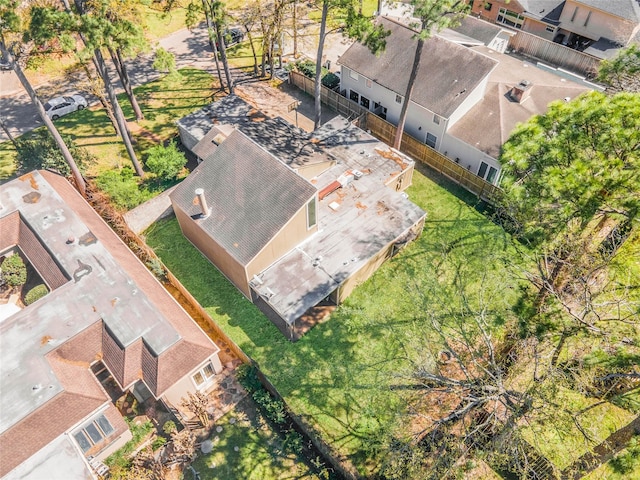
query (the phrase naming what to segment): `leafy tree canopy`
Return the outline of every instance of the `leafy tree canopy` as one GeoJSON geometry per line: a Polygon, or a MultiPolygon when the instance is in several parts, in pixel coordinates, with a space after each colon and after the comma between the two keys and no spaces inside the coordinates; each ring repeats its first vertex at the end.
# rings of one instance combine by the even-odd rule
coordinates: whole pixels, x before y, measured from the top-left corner
{"type": "MultiPolygon", "coordinates": [[[[37,169],[51,169],[56,171],[65,176],[69,176],[71,171],[60,150],[48,131],[40,128],[31,135],[27,135],[20,137],[17,141],[17,148],[18,154],[17,158],[18,172],[26,172],[37,169]]],[[[84,149],[77,146],[69,136],[63,136],[63,140],[68,147],[71,154],[82,172],[86,166],[94,161],[94,157],[84,149]]]]}
{"type": "Polygon", "coordinates": [[[554,102],[546,114],[533,117],[527,122],[518,126],[504,145],[500,159],[503,166],[504,207],[524,236],[534,242],[548,240],[566,229],[569,221],[579,221],[581,230],[598,214],[622,215],[628,218],[636,218],[640,204],[640,96],[623,92],[610,97],[597,92],[590,92],[570,102],[554,102]]]}
{"type": "Polygon", "coordinates": [[[147,158],[145,163],[148,169],[162,179],[174,179],[181,171],[186,163],[186,159],[183,153],[179,151],[174,141],[165,146],[159,144],[146,150],[147,158]]]}
{"type": "Polygon", "coordinates": [[[601,62],[597,78],[600,81],[607,84],[615,90],[634,92],[640,92],[640,46],[633,44],[627,48],[622,50],[613,60],[605,60],[601,62]]]}

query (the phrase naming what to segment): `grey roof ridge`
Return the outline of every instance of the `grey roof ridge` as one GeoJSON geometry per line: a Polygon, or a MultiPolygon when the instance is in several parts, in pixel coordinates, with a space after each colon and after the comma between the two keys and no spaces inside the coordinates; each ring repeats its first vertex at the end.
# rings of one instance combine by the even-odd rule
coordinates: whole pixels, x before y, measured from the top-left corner
{"type": "MultiPolygon", "coordinates": [[[[589,8],[593,8],[600,11],[611,15],[624,20],[632,20],[632,19],[625,17],[619,15],[610,10],[606,10],[593,5],[589,3],[585,3],[589,8]]],[[[628,0],[631,4],[631,9],[635,12],[636,16],[636,21],[640,22],[640,2],[637,0],[628,0]]],[[[577,3],[584,3],[579,0],[576,0],[577,3]]],[[[621,1],[619,0],[613,0],[616,1],[621,1]]]]}
{"type": "MultiPolygon", "coordinates": [[[[317,191],[317,187],[298,173],[295,170],[273,154],[266,148],[247,135],[238,128],[234,128],[236,132],[244,137],[265,152],[271,157],[288,169],[288,170],[307,183],[317,191]]],[[[261,248],[246,262],[247,264],[254,260],[270,243],[270,240],[261,248]]],[[[225,251],[240,263],[244,263],[236,256],[235,252],[225,249],[225,251]]],[[[281,232],[291,221],[293,216],[274,234],[273,238],[281,232]]],[[[196,169],[200,168],[206,162],[202,162],[196,169]]]]}

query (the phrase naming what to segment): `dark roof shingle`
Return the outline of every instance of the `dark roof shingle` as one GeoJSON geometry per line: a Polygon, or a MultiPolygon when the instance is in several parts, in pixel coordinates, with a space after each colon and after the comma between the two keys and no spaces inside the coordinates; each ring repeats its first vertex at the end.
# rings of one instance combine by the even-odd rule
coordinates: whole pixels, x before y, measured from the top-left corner
{"type": "Polygon", "coordinates": [[[203,188],[206,200],[211,212],[209,216],[198,221],[203,231],[229,252],[239,263],[246,265],[275,235],[315,194],[316,188],[239,131],[235,131],[175,189],[171,196],[173,203],[189,215],[194,217],[201,213],[199,205],[194,205],[195,192],[196,188],[203,188]]]}
{"type": "MultiPolygon", "coordinates": [[[[489,74],[495,66],[497,62],[485,56],[434,35],[424,43],[421,61],[411,100],[415,103],[445,118],[450,117],[469,95],[489,74]]],[[[417,45],[416,32],[388,18],[381,17],[379,21],[385,29],[391,32],[386,41],[386,49],[377,56],[369,51],[367,47],[359,43],[354,43],[339,60],[340,64],[400,95],[405,95],[417,45]]]]}

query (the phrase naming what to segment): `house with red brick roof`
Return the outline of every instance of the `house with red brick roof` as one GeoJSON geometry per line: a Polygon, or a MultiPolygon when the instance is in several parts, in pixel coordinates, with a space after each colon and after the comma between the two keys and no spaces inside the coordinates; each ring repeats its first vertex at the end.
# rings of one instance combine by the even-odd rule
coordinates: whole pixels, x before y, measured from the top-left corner
{"type": "Polygon", "coordinates": [[[49,479],[96,478],[89,460],[103,460],[132,437],[127,425],[114,403],[114,389],[120,393],[132,391],[138,396],[152,397],[178,409],[187,392],[209,391],[216,375],[222,371],[218,348],[119,238],[64,178],[46,171],[34,171],[3,185],[0,194],[0,256],[19,255],[35,270],[47,288],[48,294],[31,304],[0,318],[0,477],[4,479],[44,478],[49,479]]]}

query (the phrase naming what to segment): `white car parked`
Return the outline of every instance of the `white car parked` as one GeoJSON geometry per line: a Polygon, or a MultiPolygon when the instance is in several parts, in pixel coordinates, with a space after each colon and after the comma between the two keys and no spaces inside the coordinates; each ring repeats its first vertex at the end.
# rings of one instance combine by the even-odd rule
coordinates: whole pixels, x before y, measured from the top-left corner
{"type": "Polygon", "coordinates": [[[70,96],[62,96],[54,98],[48,101],[44,106],[47,116],[53,120],[57,120],[58,118],[71,112],[84,109],[88,104],[85,98],[80,95],[74,95],[70,96]]]}

